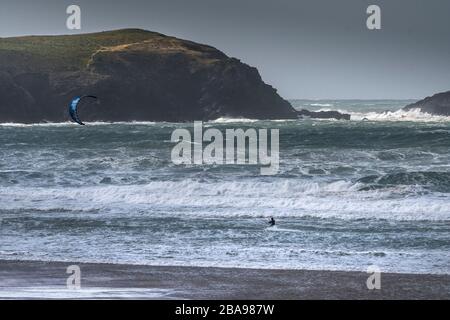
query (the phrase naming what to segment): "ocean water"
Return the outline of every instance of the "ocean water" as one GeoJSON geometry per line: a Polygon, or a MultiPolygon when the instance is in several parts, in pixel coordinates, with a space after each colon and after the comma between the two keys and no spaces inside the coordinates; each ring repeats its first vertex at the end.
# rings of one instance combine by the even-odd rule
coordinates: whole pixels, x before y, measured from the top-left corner
{"type": "Polygon", "coordinates": [[[30,125],[0,124],[0,259],[77,261],[141,264],[295,269],[366,270],[369,265],[376,265],[386,272],[431,273],[450,274],[450,118],[430,116],[416,111],[397,111],[411,101],[319,101],[295,100],[291,103],[297,108],[346,111],[352,114],[352,121],[315,120],[265,121],[225,119],[205,123],[205,127],[226,128],[267,128],[280,130],[280,172],[274,176],[261,176],[259,166],[220,165],[174,165],[170,159],[172,131],[177,128],[192,128],[193,124],[151,123],[91,123],[83,127],[71,123],[30,125]],[[278,226],[268,229],[267,218],[275,216],[278,226]]]}

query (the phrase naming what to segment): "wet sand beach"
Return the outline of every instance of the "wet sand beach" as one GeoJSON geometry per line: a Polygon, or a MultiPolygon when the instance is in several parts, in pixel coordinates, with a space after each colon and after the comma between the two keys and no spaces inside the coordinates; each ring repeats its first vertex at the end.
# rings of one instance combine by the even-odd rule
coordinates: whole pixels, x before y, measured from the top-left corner
{"type": "Polygon", "coordinates": [[[381,273],[381,290],[368,290],[366,283],[369,274],[362,272],[296,270],[278,270],[231,268],[187,267],[85,263],[22,261],[14,261],[0,260],[0,299],[185,299],[335,299],[450,299],[450,275],[401,274],[389,273],[381,273]],[[81,290],[68,290],[66,283],[69,276],[66,272],[69,265],[79,265],[81,272],[81,290]]]}

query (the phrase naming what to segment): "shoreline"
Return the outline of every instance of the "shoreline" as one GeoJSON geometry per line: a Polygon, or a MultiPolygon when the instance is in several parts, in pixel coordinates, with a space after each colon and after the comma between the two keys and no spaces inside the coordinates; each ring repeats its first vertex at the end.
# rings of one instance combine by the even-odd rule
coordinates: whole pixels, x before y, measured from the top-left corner
{"type": "Polygon", "coordinates": [[[450,275],[434,274],[419,274],[381,273],[381,290],[368,290],[366,283],[370,273],[351,271],[286,270],[204,267],[162,266],[99,263],[54,262],[34,261],[0,260],[0,299],[149,299],[246,300],[346,299],[376,300],[381,299],[450,299],[450,275]],[[81,290],[67,290],[66,283],[71,274],[65,273],[69,265],[79,265],[81,272],[81,290]]]}

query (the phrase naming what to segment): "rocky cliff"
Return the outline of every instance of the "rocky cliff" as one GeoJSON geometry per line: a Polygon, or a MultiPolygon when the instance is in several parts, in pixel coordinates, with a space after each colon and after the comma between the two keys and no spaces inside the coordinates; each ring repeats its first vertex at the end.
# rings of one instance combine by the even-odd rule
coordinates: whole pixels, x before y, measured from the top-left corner
{"type": "Polygon", "coordinates": [[[326,119],[347,120],[348,120],[352,119],[350,114],[341,113],[337,111],[316,111],[318,112],[311,111],[304,109],[302,109],[296,112],[299,118],[303,118],[326,119]]]}
{"type": "Polygon", "coordinates": [[[409,105],[404,108],[404,110],[419,109],[423,112],[431,114],[436,115],[450,116],[450,91],[446,91],[448,92],[439,93],[409,105]]]}
{"type": "Polygon", "coordinates": [[[50,121],[51,122],[68,121],[67,108],[72,98],[79,95],[92,94],[99,97],[100,103],[80,111],[83,121],[170,121],[177,122],[197,120],[209,120],[221,117],[241,117],[259,119],[289,119],[297,117],[295,110],[277,94],[276,90],[263,82],[257,70],[233,58],[212,47],[152,32],[136,29],[129,29],[81,35],[61,36],[37,36],[0,39],[0,122],[16,122],[29,123],[50,121]]]}

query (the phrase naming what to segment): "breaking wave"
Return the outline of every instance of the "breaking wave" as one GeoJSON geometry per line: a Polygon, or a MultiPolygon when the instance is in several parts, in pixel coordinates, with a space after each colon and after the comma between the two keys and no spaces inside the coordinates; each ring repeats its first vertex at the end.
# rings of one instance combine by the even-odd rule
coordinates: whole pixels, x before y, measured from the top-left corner
{"type": "Polygon", "coordinates": [[[343,109],[334,110],[327,108],[322,108],[318,111],[337,111],[341,113],[350,114],[351,116],[351,120],[359,121],[363,120],[385,122],[383,121],[400,121],[423,122],[450,122],[450,116],[446,116],[434,115],[427,113],[421,112],[421,109],[413,109],[406,111],[401,109],[396,111],[374,112],[362,112],[350,111],[343,109]]]}
{"type": "Polygon", "coordinates": [[[277,216],[296,217],[313,216],[323,218],[358,219],[419,220],[450,220],[450,205],[447,198],[438,195],[420,196],[404,196],[411,190],[406,186],[398,186],[394,188],[363,190],[365,185],[361,182],[353,183],[341,180],[329,183],[290,181],[267,182],[253,181],[203,182],[191,180],[181,181],[157,181],[139,186],[135,185],[127,186],[102,185],[87,187],[63,188],[35,188],[11,187],[3,191],[0,196],[3,210],[78,210],[83,211],[98,210],[141,211],[152,210],[156,208],[165,208],[165,214],[197,216],[225,217],[230,216],[255,217],[270,216],[276,212],[277,216]]]}

